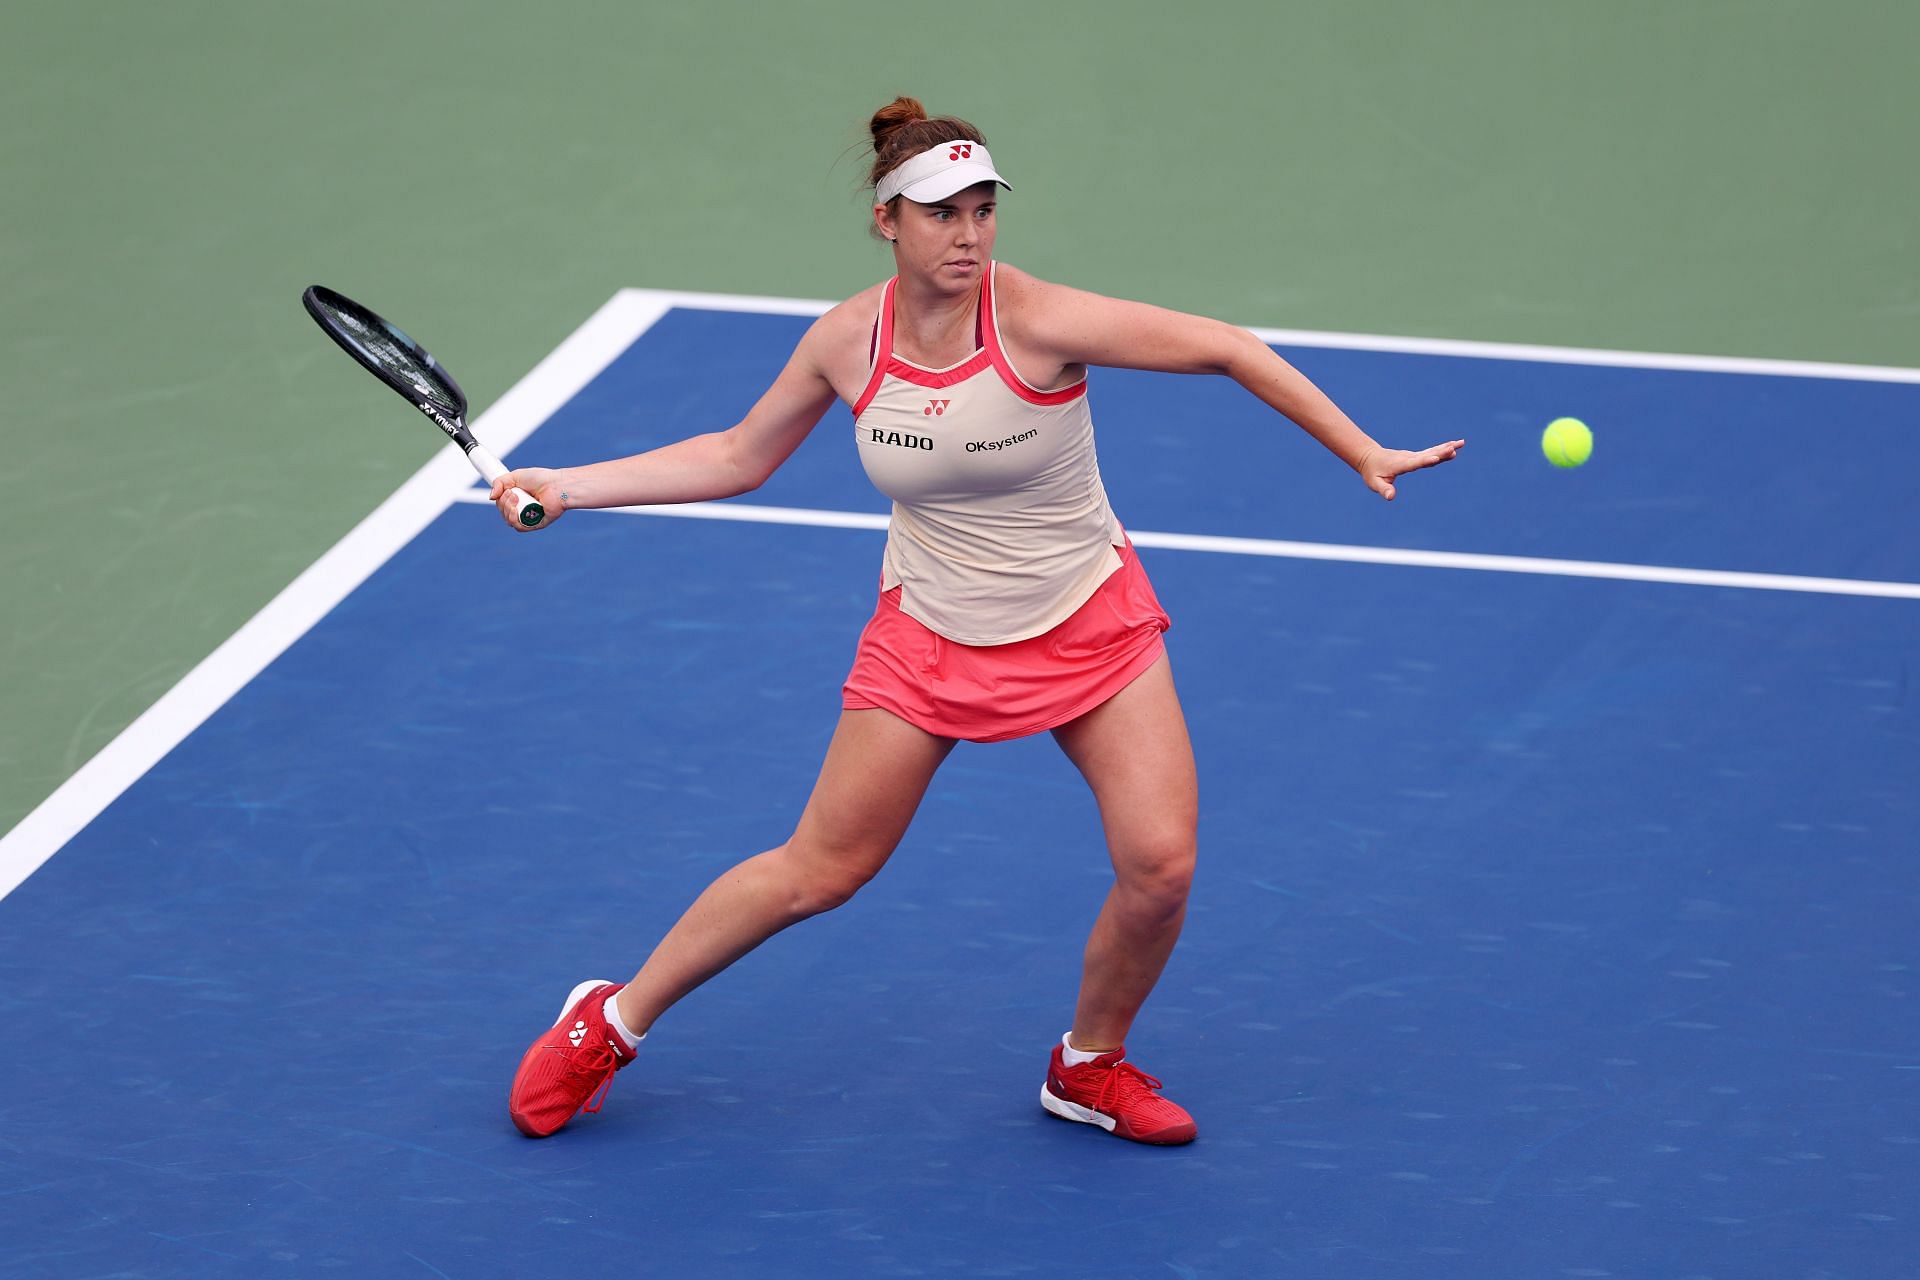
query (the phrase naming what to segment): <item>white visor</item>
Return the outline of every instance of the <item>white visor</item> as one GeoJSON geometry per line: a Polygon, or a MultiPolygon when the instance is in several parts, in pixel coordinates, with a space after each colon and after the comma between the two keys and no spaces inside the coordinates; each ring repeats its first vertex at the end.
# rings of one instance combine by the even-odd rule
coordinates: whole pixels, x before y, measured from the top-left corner
{"type": "Polygon", "coordinates": [[[898,195],[922,204],[941,201],[966,188],[982,182],[994,182],[1011,191],[1011,186],[995,170],[985,145],[962,140],[941,143],[914,156],[885,175],[876,187],[876,203],[885,204],[898,195]]]}

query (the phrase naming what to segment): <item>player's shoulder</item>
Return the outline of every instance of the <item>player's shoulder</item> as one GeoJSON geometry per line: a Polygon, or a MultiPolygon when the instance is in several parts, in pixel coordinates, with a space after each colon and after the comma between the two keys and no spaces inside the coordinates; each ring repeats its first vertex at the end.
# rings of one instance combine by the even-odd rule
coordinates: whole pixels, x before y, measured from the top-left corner
{"type": "Polygon", "coordinates": [[[845,337],[864,334],[874,324],[885,287],[885,281],[875,284],[835,305],[819,317],[809,329],[809,339],[817,335],[824,340],[836,342],[845,337]]]}
{"type": "Polygon", "coordinates": [[[1097,296],[1063,284],[1046,280],[1006,262],[996,262],[994,278],[994,308],[1002,323],[1020,327],[1026,324],[1042,324],[1049,318],[1074,309],[1097,296]]]}
{"type": "Polygon", "coordinates": [[[874,323],[885,285],[882,281],[831,307],[810,325],[796,349],[795,356],[821,369],[831,368],[845,352],[857,351],[864,356],[869,333],[874,323]]]}
{"type": "Polygon", "coordinates": [[[1008,262],[996,260],[993,279],[995,300],[998,305],[1019,304],[1046,297],[1062,288],[1008,262]]]}

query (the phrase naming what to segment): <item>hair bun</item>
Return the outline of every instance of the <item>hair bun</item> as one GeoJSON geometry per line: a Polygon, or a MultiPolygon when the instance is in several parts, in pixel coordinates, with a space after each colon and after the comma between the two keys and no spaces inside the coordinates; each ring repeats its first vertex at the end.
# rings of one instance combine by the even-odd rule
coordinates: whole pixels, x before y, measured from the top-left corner
{"type": "Polygon", "coordinates": [[[889,137],[898,129],[914,122],[929,119],[925,109],[920,100],[902,94],[873,114],[869,126],[875,152],[882,152],[889,137]]]}

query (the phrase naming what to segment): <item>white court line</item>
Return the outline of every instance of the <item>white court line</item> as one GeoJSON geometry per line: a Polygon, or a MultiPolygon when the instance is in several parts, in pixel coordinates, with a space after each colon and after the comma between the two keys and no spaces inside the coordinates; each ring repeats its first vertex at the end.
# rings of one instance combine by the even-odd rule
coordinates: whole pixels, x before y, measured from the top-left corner
{"type": "MultiPolygon", "coordinates": [[[[1619,580],[1640,582],[1888,598],[1920,599],[1920,583],[1828,578],[1572,560],[1129,530],[1131,542],[1141,547],[1295,559],[1619,580]]],[[[621,514],[884,531],[889,524],[886,514],[753,505],[728,501],[656,506],[631,506],[602,509],[594,514],[621,514]]],[[[457,500],[477,505],[491,505],[484,491],[469,487],[457,500]]]]}
{"type": "MultiPolygon", "coordinates": [[[[5,897],[188,735],[446,509],[473,480],[473,469],[456,449],[441,449],[393,494],[0,839],[0,899],[5,897]]],[[[615,296],[472,424],[495,453],[506,453],[589,382],[668,309],[665,303],[624,292],[615,296]]]]}
{"type": "MultiPolygon", "coordinates": [[[[0,839],[0,899],[12,891],[166,754],[463,494],[472,494],[470,467],[452,450],[441,450],[383,503],[0,839]]],[[[622,289],[473,424],[495,454],[506,455],[673,307],[798,316],[820,315],[833,304],[817,301],[633,289],[622,289]]],[[[1920,370],[1840,364],[1593,350],[1254,328],[1262,340],[1281,345],[1540,362],[1909,383],[1920,383],[1920,370]]],[[[1135,533],[1139,545],[1382,563],[1416,563],[1522,572],[1551,572],[1592,577],[1643,575],[1642,580],[1798,590],[1823,589],[1787,583],[1829,583],[1834,592],[1907,596],[1920,588],[1900,583],[1872,583],[1476,556],[1183,535],[1135,533]]],[[[809,520],[838,527],[884,527],[884,517],[816,511],[809,520]]],[[[728,510],[727,519],[743,519],[744,504],[711,504],[728,510]]],[[[670,514],[696,515],[689,506],[670,514]]]]}

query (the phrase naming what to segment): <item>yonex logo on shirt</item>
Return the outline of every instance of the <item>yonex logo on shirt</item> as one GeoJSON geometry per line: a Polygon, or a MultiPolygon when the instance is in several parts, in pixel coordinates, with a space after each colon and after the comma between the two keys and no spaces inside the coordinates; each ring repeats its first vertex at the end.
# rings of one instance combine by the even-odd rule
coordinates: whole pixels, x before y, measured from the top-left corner
{"type": "Polygon", "coordinates": [[[931,438],[895,431],[889,431],[870,428],[870,442],[878,444],[884,444],[931,451],[935,447],[931,438]]]}
{"type": "Polygon", "coordinates": [[[935,399],[929,401],[928,405],[923,411],[923,415],[930,416],[942,416],[945,410],[951,403],[951,399],[935,399]]]}
{"type": "Polygon", "coordinates": [[[959,160],[971,157],[971,143],[960,143],[953,146],[949,154],[949,160],[959,160]]]}

